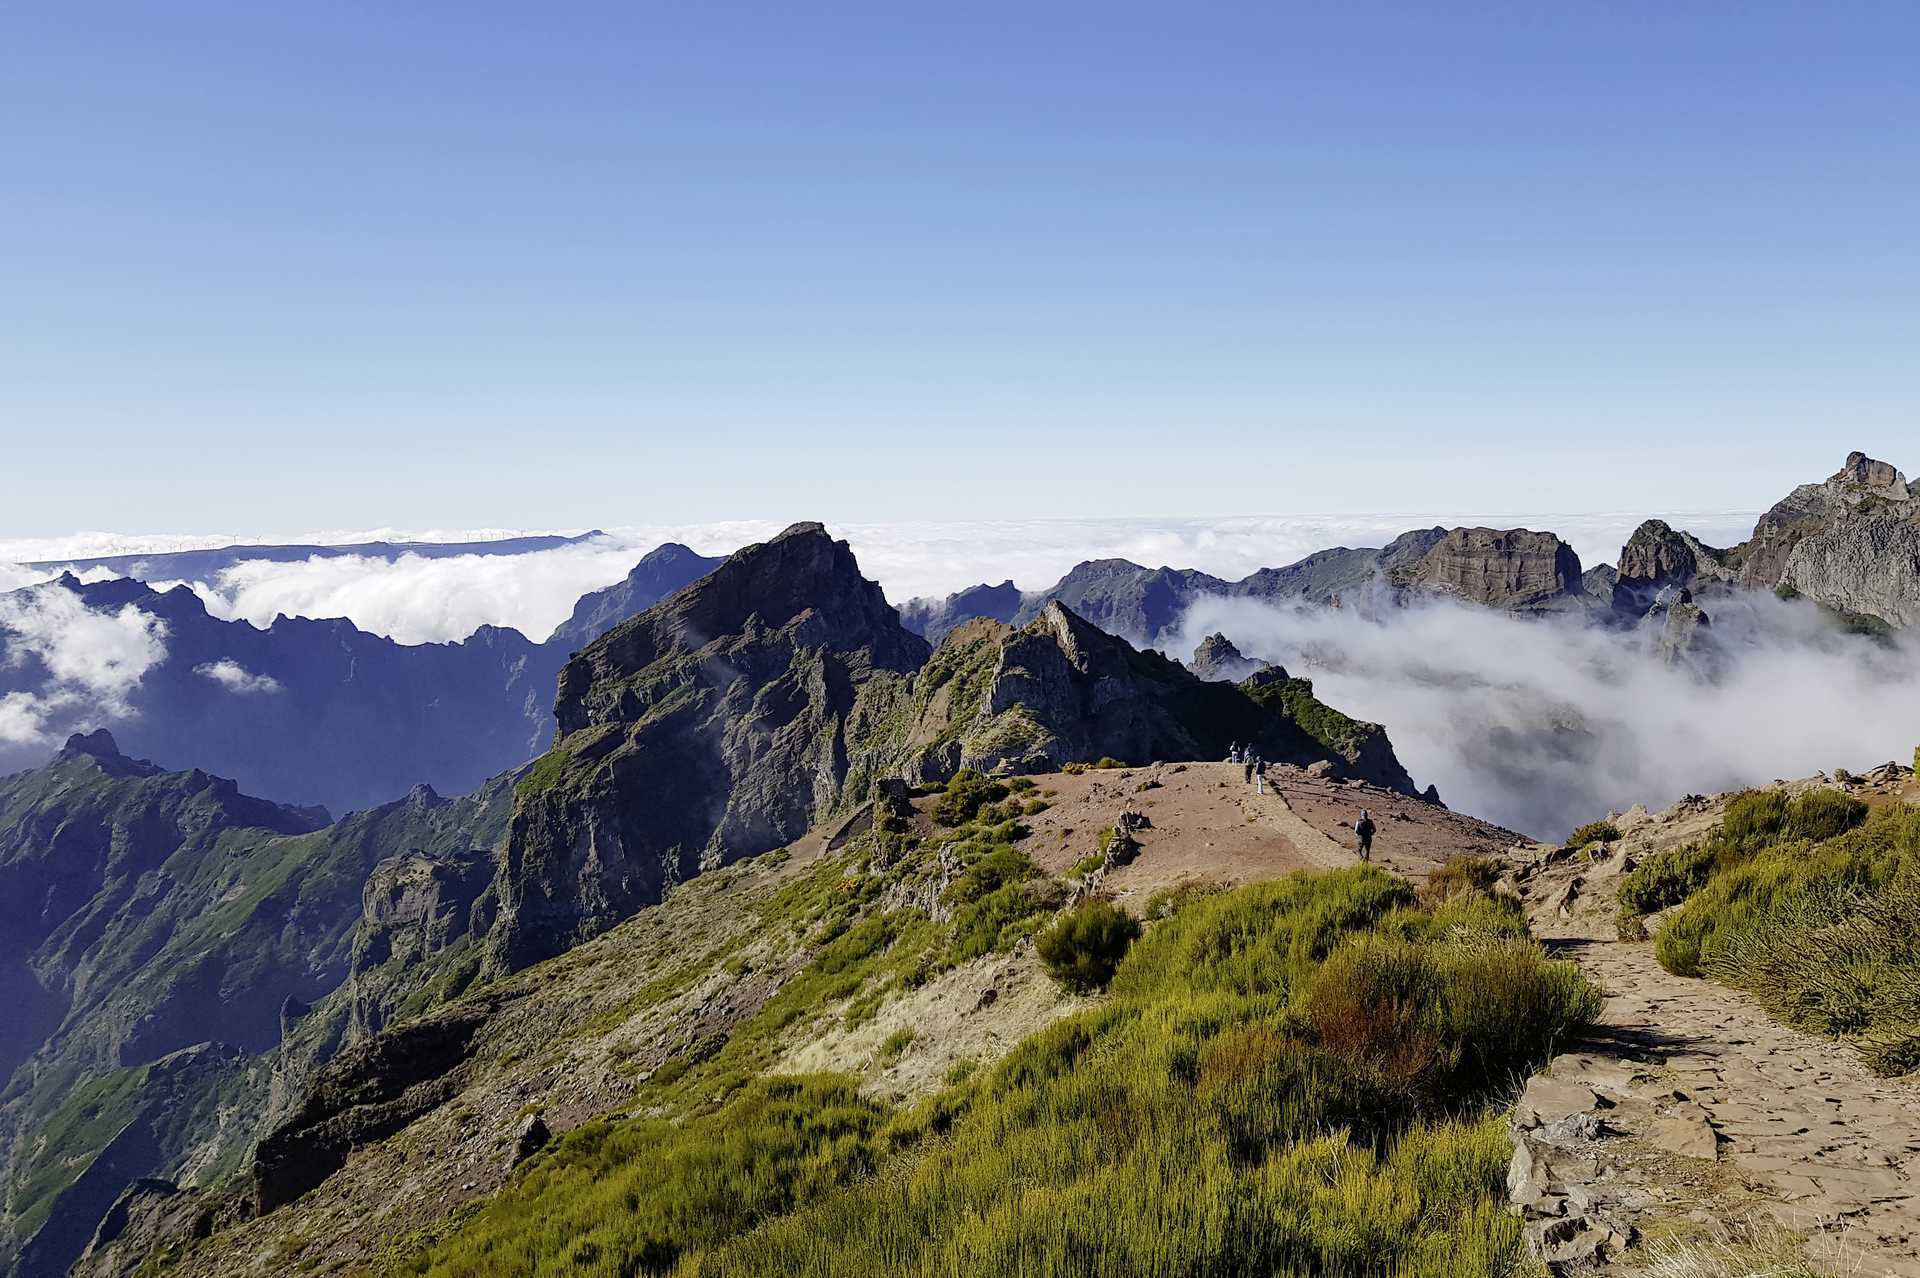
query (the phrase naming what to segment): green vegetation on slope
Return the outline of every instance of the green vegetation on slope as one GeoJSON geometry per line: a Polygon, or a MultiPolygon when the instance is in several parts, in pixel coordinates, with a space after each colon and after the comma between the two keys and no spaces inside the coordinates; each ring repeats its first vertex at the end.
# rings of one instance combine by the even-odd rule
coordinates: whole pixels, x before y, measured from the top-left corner
{"type": "Polygon", "coordinates": [[[1367,738],[1380,733],[1379,725],[1356,720],[1317,699],[1310,679],[1288,678],[1264,683],[1257,681],[1245,686],[1246,694],[1258,704],[1287,716],[1320,745],[1337,754],[1352,758],[1367,738]]]}
{"type": "Polygon", "coordinates": [[[1702,841],[1650,857],[1622,883],[1623,928],[1639,913],[1679,906],[1658,931],[1655,953],[1666,969],[1682,975],[1705,975],[1753,993],[1772,1014],[1792,1026],[1850,1041],[1871,1067],[1887,1074],[1920,1069],[1920,807],[1896,803],[1873,809],[1838,791],[1818,789],[1790,801],[1778,792],[1749,793],[1731,801],[1721,824],[1702,841]]]}
{"type": "Polygon", "coordinates": [[[524,1274],[621,1275],[1135,1274],[1498,1275],[1518,1266],[1521,1228],[1500,1199],[1509,1148],[1501,1118],[1483,1115],[1491,1091],[1545,1060],[1556,1040],[1598,1010],[1597,991],[1514,933],[1511,914],[1468,885],[1428,910],[1405,883],[1369,866],[1221,892],[1186,892],[1154,904],[1155,926],[1120,959],[1104,999],[1026,1040],[994,1068],[954,1071],[949,1087],[909,1110],[891,1110],[859,1098],[848,1080],[738,1078],[735,1048],[847,998],[910,950],[938,948],[924,914],[842,908],[848,895],[808,923],[831,879],[815,874],[793,884],[781,918],[794,925],[844,928],[759,1019],[668,1090],[685,1108],[684,1121],[628,1120],[589,1124],[532,1161],[526,1173],[405,1272],[439,1278],[524,1274]]]}

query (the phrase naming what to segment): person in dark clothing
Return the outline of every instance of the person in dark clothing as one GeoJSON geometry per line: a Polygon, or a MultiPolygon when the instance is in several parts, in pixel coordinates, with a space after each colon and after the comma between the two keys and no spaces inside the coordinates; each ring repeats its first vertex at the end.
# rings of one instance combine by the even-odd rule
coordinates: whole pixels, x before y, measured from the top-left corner
{"type": "Polygon", "coordinates": [[[1244,767],[1245,779],[1247,783],[1251,784],[1253,778],[1255,765],[1253,754],[1249,751],[1245,757],[1244,767]]]}
{"type": "Polygon", "coordinates": [[[1368,811],[1364,809],[1354,827],[1358,841],[1358,854],[1363,862],[1370,862],[1372,841],[1375,831],[1375,825],[1368,811]]]}

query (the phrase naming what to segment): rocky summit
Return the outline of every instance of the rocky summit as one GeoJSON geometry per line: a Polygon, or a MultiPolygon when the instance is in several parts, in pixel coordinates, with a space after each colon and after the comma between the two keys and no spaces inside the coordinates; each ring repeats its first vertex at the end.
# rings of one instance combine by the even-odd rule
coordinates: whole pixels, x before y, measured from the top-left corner
{"type": "Polygon", "coordinates": [[[518,788],[493,947],[501,962],[515,968],[593,935],[703,870],[778,846],[803,833],[816,814],[839,802],[850,764],[845,724],[863,687],[875,677],[906,677],[927,658],[927,644],[903,628],[877,585],[861,577],[851,551],[817,524],[797,524],[769,542],[742,549],[702,581],[603,636],[571,659],[559,675],[556,742],[518,788]]]}
{"type": "Polygon", "coordinates": [[[1872,625],[1898,628],[1920,623],[1920,501],[1899,469],[1855,451],[1826,481],[1801,485],[1761,516],[1749,540],[1728,549],[1716,549],[1658,520],[1642,524],[1621,553],[1619,607],[1644,609],[1663,591],[1687,589],[1703,599],[1738,588],[1768,590],[1812,600],[1843,616],[1872,625]]]}

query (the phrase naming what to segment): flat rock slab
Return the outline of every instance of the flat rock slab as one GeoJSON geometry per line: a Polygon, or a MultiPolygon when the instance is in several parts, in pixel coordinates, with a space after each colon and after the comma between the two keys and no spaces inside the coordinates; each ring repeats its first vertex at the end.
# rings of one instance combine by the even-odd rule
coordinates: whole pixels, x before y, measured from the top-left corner
{"type": "MultiPolygon", "coordinates": [[[[1658,966],[1649,943],[1608,941],[1591,935],[1564,942],[1564,948],[1610,995],[1591,1037],[1553,1059],[1550,1078],[1532,1079],[1516,1108],[1515,1127],[1523,1134],[1572,1113],[1604,1113],[1608,1139],[1587,1143],[1602,1165],[1601,1182],[1643,1184],[1664,1200],[1650,1210],[1683,1217],[1703,1204],[1711,1220],[1738,1194],[1745,1206],[1805,1234],[1829,1237],[1861,1274],[1920,1275],[1920,1087],[1871,1074],[1847,1045],[1801,1033],[1773,1020],[1747,995],[1706,981],[1674,976],[1658,966]]],[[[1552,1194],[1573,1201],[1565,1180],[1574,1169],[1549,1148],[1541,1156],[1553,1172],[1552,1194]]],[[[1586,1232],[1562,1228],[1550,1246],[1584,1249],[1586,1232]]]]}

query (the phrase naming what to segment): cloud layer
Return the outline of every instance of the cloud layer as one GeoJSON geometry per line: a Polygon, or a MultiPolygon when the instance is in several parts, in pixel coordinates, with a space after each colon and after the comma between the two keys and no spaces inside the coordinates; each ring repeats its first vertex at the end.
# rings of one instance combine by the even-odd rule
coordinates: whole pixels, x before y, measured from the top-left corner
{"type": "Polygon", "coordinates": [[[147,671],[165,658],[166,623],[131,606],[112,611],[88,609],[74,593],[58,586],[44,586],[0,598],[0,628],[6,631],[3,675],[36,664],[46,669],[46,681],[35,691],[12,691],[0,697],[0,745],[39,745],[62,732],[94,727],[133,714],[128,698],[147,671]]]}
{"type": "MultiPolygon", "coordinates": [[[[1571,542],[1587,564],[1612,561],[1640,515],[1454,511],[1364,515],[1195,519],[1027,520],[828,525],[835,535],[850,541],[867,575],[879,581],[894,602],[1012,578],[1024,590],[1044,589],[1082,560],[1116,557],[1237,577],[1336,545],[1379,545],[1410,529],[1443,523],[1550,528],[1571,542]]],[[[466,555],[443,559],[318,558],[292,564],[247,563],[193,586],[217,615],[268,625],[276,614],[349,618],[363,628],[407,642],[462,640],[481,624],[510,626],[540,640],[569,615],[579,595],[619,581],[641,554],[666,541],[680,541],[705,554],[723,554],[780,532],[780,520],[747,520],[696,524],[646,524],[617,528],[592,543],[518,555],[466,555]]],[[[236,543],[234,538],[146,538],[83,533],[68,542],[0,543],[0,560],[164,551],[236,543]]],[[[1751,513],[1664,514],[1714,545],[1742,540],[1754,522],[1751,513]]],[[[334,543],[409,536],[385,529],[311,535],[306,540],[334,543]]],[[[501,530],[435,530],[431,540],[467,540],[501,535],[501,530]]],[[[45,576],[0,564],[0,589],[45,576]]]]}
{"type": "Polygon", "coordinates": [[[1724,658],[1712,680],[1662,664],[1650,653],[1647,635],[1593,629],[1573,620],[1537,621],[1443,601],[1385,612],[1371,621],[1349,610],[1283,608],[1246,600],[1208,600],[1193,606],[1174,654],[1185,657],[1201,636],[1222,630],[1244,651],[1313,678],[1321,698],[1352,715],[1386,724],[1400,758],[1420,783],[1435,782],[1450,805],[1539,837],[1559,837],[1575,825],[1640,802],[1661,807],[1691,792],[1706,793],[1842,767],[1860,771],[1889,759],[1907,760],[1920,740],[1920,648],[1911,637],[1889,646],[1837,633],[1812,606],[1760,594],[1708,606],[1724,658]]]}

